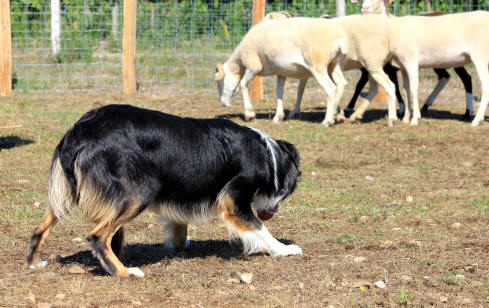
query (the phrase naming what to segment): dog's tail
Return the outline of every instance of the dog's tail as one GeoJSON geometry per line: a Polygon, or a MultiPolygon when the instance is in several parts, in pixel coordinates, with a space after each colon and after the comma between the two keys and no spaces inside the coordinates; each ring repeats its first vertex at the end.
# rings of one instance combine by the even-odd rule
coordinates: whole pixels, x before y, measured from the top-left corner
{"type": "Polygon", "coordinates": [[[49,176],[48,187],[49,209],[53,211],[58,220],[60,220],[69,215],[77,204],[76,191],[76,187],[73,187],[63,169],[59,152],[59,146],[55,152],[53,157],[49,176]]]}

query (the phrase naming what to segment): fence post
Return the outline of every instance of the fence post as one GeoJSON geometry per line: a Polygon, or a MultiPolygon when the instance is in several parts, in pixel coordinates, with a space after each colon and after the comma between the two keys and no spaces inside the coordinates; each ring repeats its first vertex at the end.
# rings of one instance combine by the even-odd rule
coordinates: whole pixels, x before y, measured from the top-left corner
{"type": "MultiPolygon", "coordinates": [[[[252,26],[256,25],[257,23],[261,22],[264,17],[265,13],[265,9],[266,1],[264,0],[253,0],[252,13],[252,26]]],[[[251,89],[251,99],[263,99],[263,79],[261,76],[257,76],[252,80],[251,89]]]]}
{"type": "Polygon", "coordinates": [[[122,47],[123,51],[122,68],[123,90],[123,94],[128,95],[134,94],[137,90],[136,77],[136,30],[137,8],[137,0],[124,0],[124,9],[123,32],[123,42],[122,47]]]}
{"type": "Polygon", "coordinates": [[[3,96],[11,94],[12,90],[12,69],[11,46],[11,34],[10,15],[10,11],[9,0],[0,0],[0,95],[3,96]]]}

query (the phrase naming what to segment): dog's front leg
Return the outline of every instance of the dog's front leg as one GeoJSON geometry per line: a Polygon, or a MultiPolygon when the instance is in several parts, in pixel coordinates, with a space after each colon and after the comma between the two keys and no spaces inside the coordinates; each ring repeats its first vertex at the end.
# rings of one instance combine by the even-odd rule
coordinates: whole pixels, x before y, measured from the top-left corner
{"type": "Polygon", "coordinates": [[[278,241],[271,235],[263,224],[254,214],[251,208],[251,203],[256,187],[253,188],[252,181],[243,177],[234,177],[224,188],[219,195],[217,202],[218,213],[224,221],[225,225],[232,236],[236,236],[240,238],[244,247],[244,253],[248,254],[259,252],[265,252],[272,256],[284,256],[288,255],[301,254],[302,250],[296,245],[286,245],[278,241]]]}

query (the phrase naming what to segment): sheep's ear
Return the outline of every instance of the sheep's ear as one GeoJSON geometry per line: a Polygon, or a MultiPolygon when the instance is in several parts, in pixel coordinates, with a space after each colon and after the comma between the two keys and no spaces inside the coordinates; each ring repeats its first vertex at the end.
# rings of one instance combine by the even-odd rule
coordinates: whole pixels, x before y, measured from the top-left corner
{"type": "Polygon", "coordinates": [[[225,73],[223,67],[224,66],[220,63],[219,62],[216,66],[215,81],[222,81],[224,78],[225,73]]]}

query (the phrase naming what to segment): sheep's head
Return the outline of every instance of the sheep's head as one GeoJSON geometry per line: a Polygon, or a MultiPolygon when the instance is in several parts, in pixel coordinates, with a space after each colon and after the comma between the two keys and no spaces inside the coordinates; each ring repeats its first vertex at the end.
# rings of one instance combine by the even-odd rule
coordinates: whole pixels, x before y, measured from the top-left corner
{"type": "Polygon", "coordinates": [[[235,74],[228,69],[227,64],[217,63],[216,68],[215,79],[217,83],[220,101],[223,106],[230,107],[233,96],[235,95],[238,89],[238,85],[240,80],[240,74],[235,74]]]}
{"type": "Polygon", "coordinates": [[[381,14],[385,13],[388,9],[392,2],[392,0],[364,0],[362,4],[361,10],[362,14],[381,14]]]}

